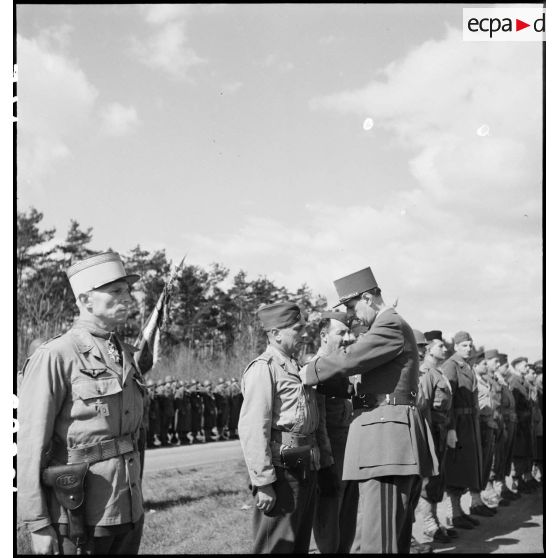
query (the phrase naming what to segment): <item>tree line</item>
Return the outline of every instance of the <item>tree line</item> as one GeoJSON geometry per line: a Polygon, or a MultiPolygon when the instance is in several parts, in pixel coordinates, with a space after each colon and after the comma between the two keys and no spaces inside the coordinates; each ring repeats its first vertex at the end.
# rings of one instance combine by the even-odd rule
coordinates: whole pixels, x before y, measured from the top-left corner
{"type": "MultiPolygon", "coordinates": [[[[327,300],[322,295],[314,295],[306,283],[293,292],[261,275],[251,280],[243,269],[231,277],[229,269],[218,263],[211,264],[208,269],[186,262],[178,276],[170,303],[166,326],[162,333],[163,354],[167,356],[187,351],[202,359],[253,358],[265,343],[255,312],[261,304],[289,300],[297,302],[309,316],[326,308],[327,300]]],[[[73,263],[102,250],[92,250],[93,228],[83,228],[76,220],[71,220],[63,242],[55,242],[56,229],[43,227],[43,213],[32,207],[28,211],[17,211],[16,282],[17,294],[17,345],[18,369],[23,365],[30,342],[37,338],[48,339],[67,330],[77,315],[77,308],[65,271],[73,263]]],[[[128,342],[134,342],[153,309],[171,270],[172,263],[164,250],[147,251],[138,244],[126,253],[121,253],[127,273],[137,273],[141,278],[133,287],[133,307],[124,330],[120,332],[128,342]]],[[[316,349],[316,321],[309,323],[308,333],[309,351],[316,349]]]]}

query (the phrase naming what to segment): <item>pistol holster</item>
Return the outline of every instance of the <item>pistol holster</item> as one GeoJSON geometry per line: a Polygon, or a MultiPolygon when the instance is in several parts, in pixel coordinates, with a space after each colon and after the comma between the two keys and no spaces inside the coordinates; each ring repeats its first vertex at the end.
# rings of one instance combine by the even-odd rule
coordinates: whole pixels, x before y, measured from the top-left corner
{"type": "Polygon", "coordinates": [[[50,466],[43,470],[42,475],[42,481],[43,485],[52,488],[58,502],[67,512],[68,516],[68,536],[75,542],[77,546],[84,544],[86,540],[86,531],[84,519],[85,478],[89,465],[88,463],[77,463],[73,464],[50,466]]]}

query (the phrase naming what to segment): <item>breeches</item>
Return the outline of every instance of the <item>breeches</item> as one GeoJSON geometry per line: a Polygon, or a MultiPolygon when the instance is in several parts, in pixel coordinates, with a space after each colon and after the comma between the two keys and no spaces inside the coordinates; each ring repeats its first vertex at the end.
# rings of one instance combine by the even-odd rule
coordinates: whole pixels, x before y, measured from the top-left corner
{"type": "Polygon", "coordinates": [[[362,508],[362,523],[360,533],[360,553],[409,553],[410,547],[414,512],[420,496],[421,486],[421,477],[417,475],[408,476],[390,476],[374,478],[359,482],[359,490],[362,508]]]}

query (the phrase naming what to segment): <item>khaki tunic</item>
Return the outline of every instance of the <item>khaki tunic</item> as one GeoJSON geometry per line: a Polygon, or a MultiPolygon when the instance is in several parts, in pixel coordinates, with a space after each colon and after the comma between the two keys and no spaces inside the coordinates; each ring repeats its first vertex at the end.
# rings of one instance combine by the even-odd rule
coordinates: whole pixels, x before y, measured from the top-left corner
{"type": "MultiPolygon", "coordinates": [[[[41,346],[27,362],[23,372],[18,413],[20,428],[18,435],[18,490],[19,510],[30,531],[36,531],[53,523],[67,523],[66,513],[58,504],[50,489],[46,489],[40,484],[41,471],[48,465],[62,463],[52,445],[61,448],[76,448],[130,434],[137,440],[143,416],[143,395],[145,390],[142,377],[133,360],[133,347],[122,342],[123,365],[116,364],[109,359],[103,339],[93,336],[78,322],[71,330],[41,346]]],[[[135,450],[123,455],[91,464],[86,477],[85,522],[87,526],[113,526],[138,521],[143,515],[139,452],[135,450]]]]}
{"type": "MultiPolygon", "coordinates": [[[[274,466],[281,466],[280,450],[281,443],[271,440],[272,429],[306,435],[314,434],[319,427],[319,415],[315,390],[302,384],[299,374],[298,363],[272,346],[268,346],[267,350],[248,366],[242,376],[241,387],[244,398],[240,413],[238,427],[240,440],[252,485],[256,487],[271,484],[277,480],[274,466]]],[[[320,468],[319,449],[315,447],[312,451],[312,462],[314,470],[320,468]]]]}

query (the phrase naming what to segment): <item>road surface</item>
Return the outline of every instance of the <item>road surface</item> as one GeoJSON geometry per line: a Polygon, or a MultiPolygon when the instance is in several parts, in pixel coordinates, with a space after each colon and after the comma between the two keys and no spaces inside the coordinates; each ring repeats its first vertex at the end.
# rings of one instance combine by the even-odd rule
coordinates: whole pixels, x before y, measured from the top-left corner
{"type": "Polygon", "coordinates": [[[145,473],[152,473],[187,467],[197,467],[205,465],[242,459],[242,451],[238,440],[213,442],[205,444],[199,444],[183,446],[175,446],[151,449],[146,450],[145,463],[145,473]]]}

